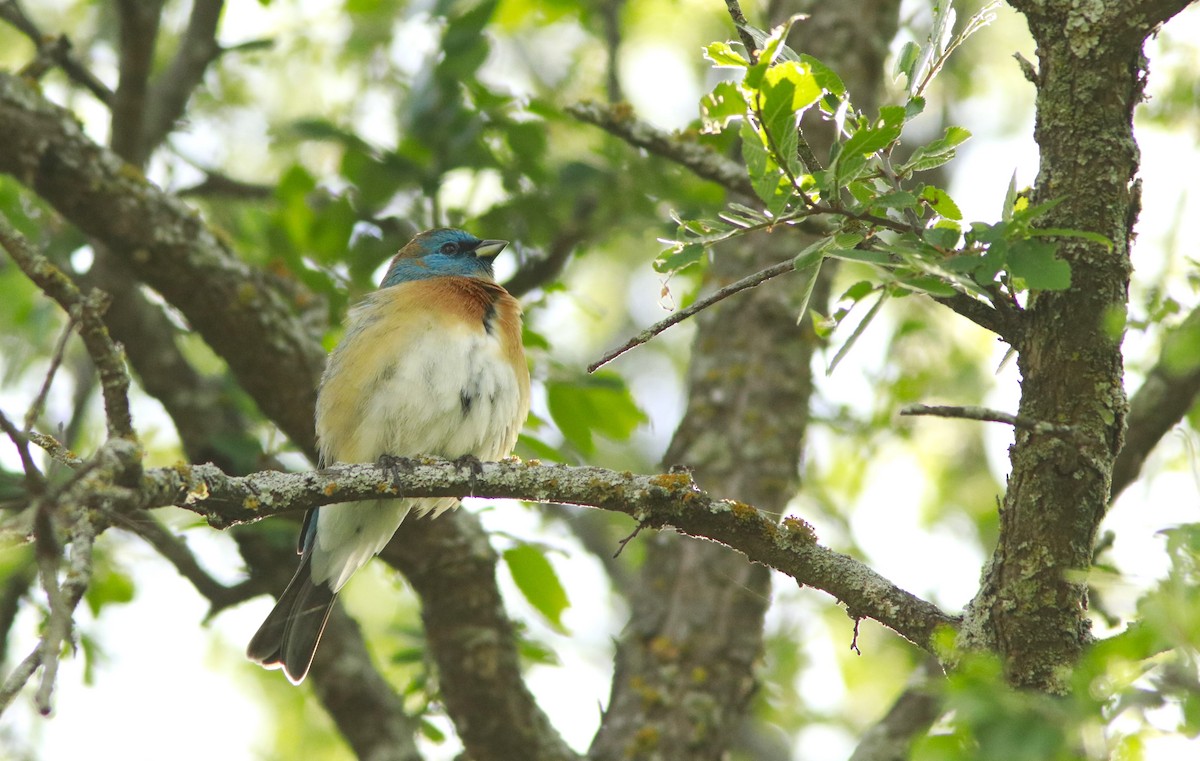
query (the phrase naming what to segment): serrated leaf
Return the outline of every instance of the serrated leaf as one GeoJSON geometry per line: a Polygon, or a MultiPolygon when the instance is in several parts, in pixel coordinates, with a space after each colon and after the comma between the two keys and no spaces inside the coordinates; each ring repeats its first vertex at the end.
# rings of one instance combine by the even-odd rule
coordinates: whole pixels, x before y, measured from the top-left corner
{"type": "Polygon", "coordinates": [[[704,50],[704,54],[716,67],[737,68],[746,68],[750,63],[727,42],[712,42],[704,50]]]}
{"type": "Polygon", "coordinates": [[[540,548],[527,544],[522,544],[504,551],[503,557],[515,584],[525,598],[546,620],[556,631],[565,632],[561,619],[562,613],[569,605],[569,599],[553,566],[540,548]]]}
{"type": "Polygon", "coordinates": [[[721,132],[733,119],[744,117],[746,112],[746,103],[741,91],[735,83],[725,81],[720,83],[709,93],[702,98],[700,104],[703,123],[703,133],[714,134],[721,132]]]}
{"type": "Polygon", "coordinates": [[[955,295],[959,292],[945,281],[935,276],[927,275],[916,275],[898,278],[897,282],[910,289],[938,297],[947,298],[955,295]]]}
{"type": "Polygon", "coordinates": [[[692,242],[678,244],[671,248],[665,249],[653,263],[653,267],[657,272],[664,273],[682,270],[704,260],[706,253],[706,248],[703,244],[692,242]]]}
{"type": "Polygon", "coordinates": [[[870,201],[870,205],[899,210],[911,209],[916,207],[918,200],[915,194],[908,191],[901,190],[878,196],[870,201]]]}
{"type": "Polygon", "coordinates": [[[1023,240],[1012,244],[1007,257],[1007,269],[1012,276],[1023,280],[1026,287],[1032,290],[1065,290],[1071,286],[1071,271],[1069,263],[1055,257],[1056,245],[1047,242],[1032,240],[1023,240]]]}
{"type": "Polygon", "coordinates": [[[902,75],[906,77],[906,83],[910,90],[913,86],[914,70],[921,53],[921,49],[919,45],[912,41],[908,41],[902,47],[897,57],[894,72],[894,77],[898,78],[902,75]]]}
{"type": "Polygon", "coordinates": [[[888,105],[880,107],[880,119],[886,126],[899,126],[903,124],[906,118],[906,107],[897,105],[888,105]]]}
{"type": "Polygon", "coordinates": [[[922,233],[922,238],[931,245],[941,250],[948,251],[956,247],[960,237],[960,233],[958,229],[949,227],[934,227],[925,229],[922,233]]]}
{"type": "Polygon", "coordinates": [[[839,97],[845,95],[846,91],[844,83],[835,71],[813,56],[801,53],[798,60],[807,65],[817,83],[822,89],[839,97]]]}
{"type": "Polygon", "coordinates": [[[915,172],[924,171],[941,166],[953,159],[956,154],[956,147],[969,138],[972,133],[961,127],[951,126],[946,128],[943,136],[917,148],[907,162],[898,169],[899,173],[903,175],[915,172]]]}
{"type": "Polygon", "coordinates": [[[921,192],[920,197],[927,202],[935,212],[946,219],[955,220],[962,220],[962,214],[958,206],[945,190],[931,185],[926,185],[921,192]]]}
{"type": "Polygon", "coordinates": [[[883,266],[894,265],[895,263],[892,256],[886,253],[870,249],[845,249],[847,250],[830,251],[828,255],[832,258],[843,260],[883,266]]]}

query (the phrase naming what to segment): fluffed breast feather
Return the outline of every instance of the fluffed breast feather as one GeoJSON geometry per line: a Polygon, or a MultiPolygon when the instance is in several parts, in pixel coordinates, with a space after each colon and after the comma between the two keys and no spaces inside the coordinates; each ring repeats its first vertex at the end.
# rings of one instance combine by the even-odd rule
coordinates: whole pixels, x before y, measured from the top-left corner
{"type": "Polygon", "coordinates": [[[519,303],[498,284],[477,278],[445,277],[400,284],[371,294],[350,313],[346,336],[332,354],[321,387],[316,422],[322,457],[325,462],[373,462],[382,454],[406,455],[427,454],[454,458],[469,454],[488,461],[510,453],[529,408],[529,379],[521,341],[519,303]]]}

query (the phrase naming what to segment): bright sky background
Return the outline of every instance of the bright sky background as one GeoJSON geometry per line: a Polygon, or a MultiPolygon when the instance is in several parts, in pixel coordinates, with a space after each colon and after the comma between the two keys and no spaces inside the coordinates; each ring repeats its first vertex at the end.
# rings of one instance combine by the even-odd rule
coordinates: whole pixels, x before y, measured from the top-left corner
{"type": "MultiPolygon", "coordinates": [[[[75,759],[119,747],[122,761],[254,759],[271,757],[262,728],[271,725],[252,665],[240,659],[244,644],[271,604],[263,597],[221,614],[209,627],[200,626],[207,606],[170,566],[141,543],[123,540],[125,565],[136,570],[136,604],[108,608],[100,621],[93,621],[81,605],[79,623],[106,645],[108,656],[95,672],[95,686],[84,685],[81,659],[65,659],[59,677],[55,716],[47,722],[20,706],[0,732],[0,760],[6,734],[30,740],[44,761],[75,759]]],[[[528,510],[511,504],[485,511],[485,522],[515,535],[533,536],[565,549],[554,561],[575,604],[565,613],[569,639],[548,631],[516,594],[508,594],[511,610],[560,651],[563,667],[535,669],[529,680],[547,712],[576,748],[587,747],[607,696],[613,637],[618,635],[624,613],[612,614],[606,584],[597,564],[564,533],[549,536],[528,510]]],[[[964,604],[975,591],[983,558],[946,531],[920,529],[924,485],[912,454],[892,446],[854,511],[854,530],[873,567],[899,585],[952,607],[964,604]],[[899,532],[912,538],[896,543],[899,532]]],[[[996,102],[981,100],[964,104],[956,117],[976,135],[962,152],[951,192],[968,220],[996,218],[1010,177],[1015,171],[1019,188],[1031,184],[1038,168],[1030,113],[1024,104],[1014,104],[1011,112],[1029,114],[1016,139],[990,134],[996,102]]],[[[1164,243],[1161,231],[1175,230],[1179,241],[1200,240],[1200,203],[1192,189],[1200,167],[1180,164],[1180,156],[1195,156],[1196,136],[1145,129],[1138,133],[1143,156],[1144,202],[1135,265],[1154,267],[1164,243]]],[[[1156,532],[1175,523],[1200,521],[1198,477],[1193,471],[1171,471],[1128,489],[1104,524],[1117,532],[1116,557],[1135,582],[1149,584],[1166,570],[1162,539],[1156,532]]],[[[620,66],[630,98],[642,116],[668,128],[693,118],[703,83],[696,82],[691,63],[672,48],[648,44],[630,45],[620,66]]],[[[821,392],[832,400],[859,405],[873,396],[867,371],[878,366],[882,345],[869,332],[831,380],[821,380],[821,392]]],[[[802,679],[801,689],[812,702],[841,700],[839,673],[820,669],[844,643],[822,635],[804,639],[816,665],[802,679]]],[[[223,27],[246,39],[274,33],[289,9],[242,1],[228,7],[223,27]]],[[[646,435],[665,443],[682,411],[676,394],[633,384],[654,422],[646,435]]],[[[203,563],[218,577],[236,581],[241,562],[228,546],[203,529],[186,532],[203,563]]],[[[802,735],[804,761],[832,761],[848,756],[854,738],[822,727],[802,735]]],[[[1194,439],[1179,431],[1168,436],[1146,468],[1152,474],[1185,452],[1194,465],[1194,439]]],[[[987,427],[988,458],[998,479],[1006,472],[1011,432],[1001,425],[987,427]]],[[[1198,756],[1200,745],[1167,735],[1152,744],[1146,758],[1162,761],[1198,756]]],[[[1018,379],[1011,363],[1000,375],[987,406],[1015,412],[1018,379]]],[[[143,401],[135,411],[138,423],[170,431],[170,423],[157,405],[143,401]]],[[[1171,24],[1179,38],[1200,39],[1200,15],[1195,8],[1171,24]]],[[[26,612],[12,653],[19,659],[33,644],[36,621],[26,612]]],[[[798,606],[828,606],[832,600],[808,591],[798,606]]],[[[1148,351],[1140,334],[1126,339],[1131,357],[1148,351]]],[[[20,468],[11,446],[0,445],[0,458],[8,468],[20,468]]],[[[777,604],[769,615],[777,626],[796,613],[777,604]]],[[[26,400],[10,395],[0,399],[4,410],[23,410],[26,400]]],[[[660,284],[647,265],[645,277],[635,282],[655,292],[660,284]]],[[[429,748],[429,759],[452,758],[454,747],[429,748]]],[[[337,25],[317,25],[291,31],[336,33],[337,25]]],[[[926,427],[974,425],[959,421],[920,421],[926,427]]],[[[780,595],[796,599],[794,585],[780,581],[780,595]]],[[[199,134],[196,147],[221,136],[199,134]]],[[[988,44],[986,28],[972,44],[988,44]]],[[[1006,76],[1020,77],[1013,62],[1006,76]]],[[[337,7],[327,0],[309,7],[337,7]]],[[[661,316],[648,309],[646,323],[661,316]]],[[[355,605],[353,584],[346,598],[355,605]]]]}

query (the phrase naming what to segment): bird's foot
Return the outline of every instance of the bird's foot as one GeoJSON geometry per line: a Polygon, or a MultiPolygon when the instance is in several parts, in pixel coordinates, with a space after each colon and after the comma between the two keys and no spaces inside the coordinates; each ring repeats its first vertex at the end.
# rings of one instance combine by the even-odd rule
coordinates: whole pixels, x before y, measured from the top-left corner
{"type": "Polygon", "coordinates": [[[399,494],[400,490],[397,484],[402,476],[411,471],[411,462],[406,458],[400,457],[385,453],[380,455],[377,459],[376,464],[379,468],[388,472],[391,477],[393,490],[399,494]]]}
{"type": "Polygon", "coordinates": [[[483,463],[474,455],[468,454],[457,458],[454,462],[457,467],[465,468],[468,472],[468,484],[470,490],[468,496],[475,496],[475,490],[476,478],[482,474],[483,470],[483,463]]]}

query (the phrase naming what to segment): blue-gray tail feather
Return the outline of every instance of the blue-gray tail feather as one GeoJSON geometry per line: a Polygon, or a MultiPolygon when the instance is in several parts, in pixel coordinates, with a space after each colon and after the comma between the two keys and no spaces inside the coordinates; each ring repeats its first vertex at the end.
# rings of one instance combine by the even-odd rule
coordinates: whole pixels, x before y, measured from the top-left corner
{"type": "Polygon", "coordinates": [[[305,552],[298,569],[272,610],[249,643],[246,655],[267,668],[282,668],[291,683],[299,684],[308,673],[319,641],[337,594],[326,585],[313,583],[311,575],[311,552],[305,552]]]}

